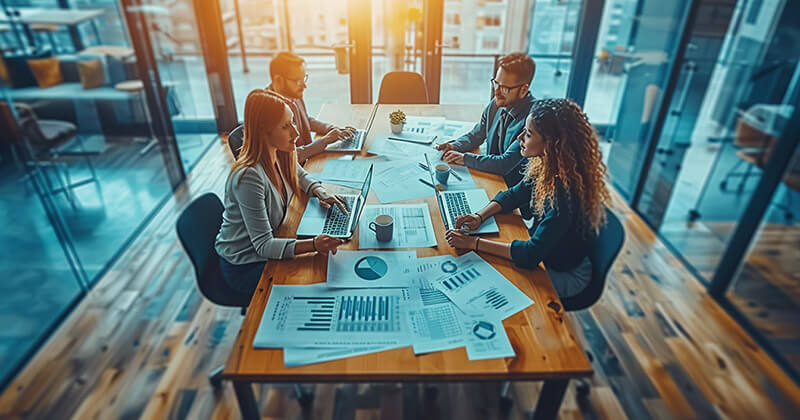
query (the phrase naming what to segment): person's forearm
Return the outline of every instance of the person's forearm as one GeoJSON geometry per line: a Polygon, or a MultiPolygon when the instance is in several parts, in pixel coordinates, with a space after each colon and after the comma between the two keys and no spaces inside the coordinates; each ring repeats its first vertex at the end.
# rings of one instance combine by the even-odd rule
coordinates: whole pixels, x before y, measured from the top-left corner
{"type": "Polygon", "coordinates": [[[318,139],[311,143],[303,146],[297,147],[298,162],[304,162],[311,157],[323,151],[326,145],[324,142],[318,139]]]}
{"type": "Polygon", "coordinates": [[[484,239],[479,237],[476,245],[476,251],[483,253],[487,253],[493,255],[506,259],[511,260],[511,244],[507,243],[489,240],[484,239]]]}
{"type": "Polygon", "coordinates": [[[489,218],[497,214],[501,213],[502,209],[499,203],[495,202],[496,201],[491,201],[487,206],[475,213],[480,216],[482,222],[485,222],[489,218]]]}
{"type": "Polygon", "coordinates": [[[311,239],[297,240],[295,246],[295,255],[298,255],[306,253],[315,252],[313,241],[315,239],[311,239]]]}

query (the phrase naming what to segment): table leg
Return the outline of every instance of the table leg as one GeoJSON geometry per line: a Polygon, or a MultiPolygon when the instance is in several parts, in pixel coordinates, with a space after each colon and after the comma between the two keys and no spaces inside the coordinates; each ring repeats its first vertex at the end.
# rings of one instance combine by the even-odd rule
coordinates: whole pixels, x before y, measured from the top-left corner
{"type": "Polygon", "coordinates": [[[256,420],[260,419],[259,409],[253,392],[252,385],[250,382],[238,381],[233,381],[233,385],[240,409],[243,420],[256,420]]]}
{"type": "Polygon", "coordinates": [[[556,419],[565,393],[569,382],[569,379],[552,379],[550,380],[545,380],[534,411],[531,417],[532,420],[556,419]]]}

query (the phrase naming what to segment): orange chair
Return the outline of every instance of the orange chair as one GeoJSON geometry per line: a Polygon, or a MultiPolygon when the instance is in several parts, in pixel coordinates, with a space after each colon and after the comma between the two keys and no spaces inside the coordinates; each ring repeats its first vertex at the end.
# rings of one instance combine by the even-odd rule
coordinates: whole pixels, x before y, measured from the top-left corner
{"type": "Polygon", "coordinates": [[[429,104],[426,83],[421,75],[414,72],[394,71],[385,74],[381,82],[378,100],[378,104],[429,104]]]}

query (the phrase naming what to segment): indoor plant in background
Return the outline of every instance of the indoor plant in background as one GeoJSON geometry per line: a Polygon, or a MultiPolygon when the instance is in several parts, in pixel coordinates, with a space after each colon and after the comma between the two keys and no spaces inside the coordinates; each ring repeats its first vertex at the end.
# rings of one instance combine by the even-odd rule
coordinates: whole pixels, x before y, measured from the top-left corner
{"type": "Polygon", "coordinates": [[[391,112],[389,116],[391,127],[391,131],[395,134],[399,134],[402,130],[404,124],[406,120],[406,116],[404,112],[398,109],[397,111],[391,112]]]}

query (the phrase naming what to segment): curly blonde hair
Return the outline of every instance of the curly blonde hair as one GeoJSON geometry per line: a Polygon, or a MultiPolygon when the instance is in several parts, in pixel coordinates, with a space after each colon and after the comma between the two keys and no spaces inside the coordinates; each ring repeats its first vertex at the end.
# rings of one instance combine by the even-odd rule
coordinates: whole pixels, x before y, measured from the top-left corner
{"type": "Polygon", "coordinates": [[[569,209],[578,212],[580,227],[585,233],[591,231],[596,234],[606,221],[605,208],[610,199],[606,184],[607,168],[603,162],[596,134],[586,115],[577,104],[567,99],[546,99],[534,101],[529,115],[533,120],[535,131],[541,135],[545,144],[543,156],[531,158],[526,168],[525,181],[533,184],[533,193],[531,199],[531,208],[536,216],[542,216],[547,209],[577,203],[578,209],[569,209]],[[562,187],[570,203],[557,203],[557,187],[562,187]]]}

